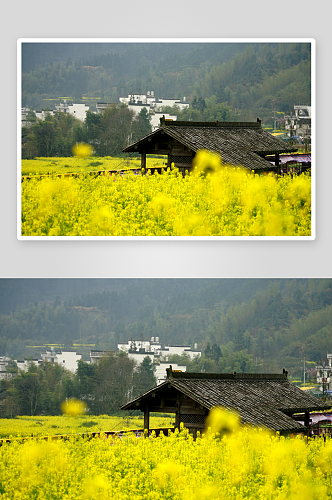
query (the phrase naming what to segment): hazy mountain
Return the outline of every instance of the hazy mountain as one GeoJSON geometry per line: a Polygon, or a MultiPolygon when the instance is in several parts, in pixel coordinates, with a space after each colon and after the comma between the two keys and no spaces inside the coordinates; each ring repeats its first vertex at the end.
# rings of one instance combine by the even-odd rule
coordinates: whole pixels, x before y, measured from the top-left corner
{"type": "Polygon", "coordinates": [[[0,355],[11,355],[21,357],[40,354],[41,346],[49,344],[58,344],[68,348],[76,344],[92,344],[99,348],[116,350],[117,342],[141,338],[159,337],[163,344],[196,344],[205,352],[208,346],[215,346],[214,351],[222,353],[211,363],[210,370],[224,370],[234,366],[243,371],[253,369],[279,371],[284,365],[293,373],[301,369],[301,358],[314,363],[326,357],[327,352],[332,352],[332,279],[110,279],[1,279],[0,293],[2,313],[0,317],[0,355]]]}

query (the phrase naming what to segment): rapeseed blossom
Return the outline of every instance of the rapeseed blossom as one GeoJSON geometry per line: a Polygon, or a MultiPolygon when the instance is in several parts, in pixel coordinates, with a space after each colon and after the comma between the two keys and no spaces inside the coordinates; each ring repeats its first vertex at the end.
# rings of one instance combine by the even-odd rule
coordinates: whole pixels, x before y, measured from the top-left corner
{"type": "Polygon", "coordinates": [[[239,415],[224,408],[217,406],[212,408],[206,420],[206,428],[210,430],[213,434],[217,433],[220,435],[227,435],[233,432],[235,432],[239,429],[240,421],[239,415]]]}
{"type": "Polygon", "coordinates": [[[87,410],[87,404],[83,401],[73,398],[64,401],[61,406],[61,410],[63,414],[76,417],[76,416],[81,415],[87,410]]]}
{"type": "Polygon", "coordinates": [[[169,433],[168,437],[160,436],[139,437],[129,432],[121,438],[102,436],[98,439],[85,439],[76,435],[65,441],[29,440],[22,444],[16,441],[0,447],[0,477],[1,499],[64,499],[68,500],[107,499],[126,500],[130,498],[137,500],[153,499],[196,500],[206,499],[241,500],[247,499],[268,500],[296,500],[300,497],[306,500],[323,500],[332,498],[331,479],[332,440],[328,437],[325,442],[322,438],[304,440],[301,436],[293,438],[278,437],[258,429],[237,427],[236,431],[220,436],[206,435],[195,440],[184,427],[169,433]]]}
{"type": "Polygon", "coordinates": [[[198,153],[194,171],[183,177],[176,168],[158,173],[116,175],[107,173],[96,177],[85,174],[59,178],[55,176],[43,178],[32,177],[22,183],[22,216],[21,235],[26,236],[306,236],[311,236],[311,178],[307,175],[277,177],[270,174],[261,176],[242,168],[225,167],[218,156],[203,151],[198,153]]]}
{"type": "MultiPolygon", "coordinates": [[[[143,429],[143,417],[139,416],[133,416],[125,418],[121,417],[105,415],[91,416],[85,412],[74,417],[64,413],[59,416],[18,416],[13,419],[0,419],[0,439],[5,438],[20,438],[28,436],[39,437],[37,436],[74,434],[90,432],[111,431],[143,429]]],[[[152,427],[167,427],[174,424],[174,416],[170,415],[164,417],[151,415],[150,420],[152,427]]]]}
{"type": "Polygon", "coordinates": [[[94,151],[92,146],[88,144],[84,143],[77,143],[73,148],[73,152],[74,156],[83,157],[92,156],[93,152],[94,151]]]}

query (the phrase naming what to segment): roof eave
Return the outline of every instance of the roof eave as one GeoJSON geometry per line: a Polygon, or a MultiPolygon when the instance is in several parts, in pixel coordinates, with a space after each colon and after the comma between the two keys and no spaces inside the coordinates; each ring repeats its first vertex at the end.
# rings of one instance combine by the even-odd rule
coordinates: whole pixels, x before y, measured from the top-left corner
{"type": "Polygon", "coordinates": [[[170,383],[170,380],[168,380],[152,388],[146,392],[140,395],[134,399],[120,406],[121,411],[122,410],[128,410],[137,409],[137,407],[136,403],[139,403],[151,395],[155,392],[158,392],[168,384],[170,383]]]}
{"type": "Polygon", "coordinates": [[[120,151],[125,152],[133,152],[137,151],[138,153],[138,146],[150,138],[156,135],[160,132],[161,128],[158,128],[158,129],[150,133],[143,137],[139,140],[127,146],[120,151]]]}
{"type": "Polygon", "coordinates": [[[290,147],[292,148],[275,149],[271,150],[257,151],[252,151],[255,153],[261,156],[265,156],[278,154],[294,152],[298,151],[298,148],[290,147]]]}

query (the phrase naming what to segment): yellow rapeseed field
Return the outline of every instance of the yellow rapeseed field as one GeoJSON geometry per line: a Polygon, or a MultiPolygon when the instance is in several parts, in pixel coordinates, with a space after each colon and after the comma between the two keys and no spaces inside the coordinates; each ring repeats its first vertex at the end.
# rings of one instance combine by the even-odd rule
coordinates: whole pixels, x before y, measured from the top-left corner
{"type": "Polygon", "coordinates": [[[194,441],[185,428],[181,428],[164,436],[137,437],[129,432],[122,437],[108,438],[104,435],[97,439],[85,439],[73,437],[66,441],[29,440],[22,444],[15,442],[0,447],[0,499],[76,500],[80,499],[103,500],[144,500],[148,499],[191,500],[299,500],[323,500],[332,498],[331,480],[332,462],[332,441],[320,439],[286,438],[271,435],[260,430],[252,430],[240,427],[234,420],[232,432],[222,434],[214,433],[209,429],[194,441]]]}
{"type": "Polygon", "coordinates": [[[22,216],[21,235],[26,236],[311,236],[311,180],[309,175],[289,176],[257,175],[241,168],[226,168],[210,153],[202,151],[196,162],[196,170],[183,178],[176,168],[151,175],[103,175],[95,177],[85,174],[76,177],[60,178],[54,176],[40,180],[36,177],[22,182],[22,216]]]}
{"type": "MultiPolygon", "coordinates": [[[[123,417],[118,416],[100,415],[96,416],[86,415],[75,416],[77,414],[72,412],[59,416],[20,416],[13,419],[0,419],[0,439],[5,438],[15,438],[31,436],[50,436],[91,432],[97,432],[118,431],[132,429],[143,429],[143,417],[126,415],[123,417]]],[[[162,428],[174,425],[174,415],[164,416],[157,416],[151,415],[150,420],[151,428],[162,428]]]]}
{"type": "MultiPolygon", "coordinates": [[[[81,172],[87,172],[105,170],[118,170],[130,168],[141,169],[141,163],[140,158],[118,158],[106,156],[102,157],[72,156],[74,157],[41,157],[30,160],[23,159],[21,163],[21,174],[23,177],[28,176],[43,176],[55,174],[65,174],[81,172]]],[[[164,159],[150,157],[147,161],[148,167],[163,167],[164,159]]]]}

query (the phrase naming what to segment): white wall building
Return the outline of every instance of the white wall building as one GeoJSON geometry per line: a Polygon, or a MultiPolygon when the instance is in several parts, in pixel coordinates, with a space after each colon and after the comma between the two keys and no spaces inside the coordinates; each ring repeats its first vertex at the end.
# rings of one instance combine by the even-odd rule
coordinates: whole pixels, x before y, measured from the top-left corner
{"type": "Polygon", "coordinates": [[[198,355],[201,356],[201,351],[197,351],[197,344],[195,344],[194,350],[192,350],[190,344],[189,346],[171,345],[165,345],[164,349],[162,351],[162,355],[165,356],[177,355],[182,356],[180,355],[186,354],[192,359],[198,355]]]}
{"type": "Polygon", "coordinates": [[[101,357],[107,356],[107,355],[112,353],[115,351],[106,351],[94,350],[90,350],[90,363],[93,364],[97,363],[101,357]]]}
{"type": "Polygon", "coordinates": [[[154,91],[147,91],[147,93],[145,94],[130,94],[126,97],[120,97],[119,100],[121,103],[132,104],[142,104],[154,106],[156,100],[154,95],[154,91]]]}
{"type": "MultiPolygon", "coordinates": [[[[44,353],[41,353],[41,359],[35,359],[13,360],[16,364],[19,370],[27,372],[29,367],[31,363],[38,366],[44,362],[58,363],[60,365],[74,373],[77,368],[77,362],[82,359],[82,355],[77,353],[73,351],[56,351],[48,350],[44,353]]],[[[13,376],[8,370],[8,365],[12,358],[5,356],[0,358],[0,380],[6,378],[13,376]]]]}
{"type": "Polygon", "coordinates": [[[165,113],[156,111],[151,114],[150,117],[150,121],[152,129],[152,132],[160,127],[160,119],[164,116],[166,120],[172,120],[176,121],[177,120],[177,116],[175,115],[170,115],[169,113],[165,113]]]}
{"type": "MultiPolygon", "coordinates": [[[[83,103],[79,103],[67,104],[66,100],[60,104],[55,106],[56,110],[52,110],[32,111],[35,113],[37,120],[44,121],[48,113],[52,116],[60,112],[69,114],[73,116],[82,121],[85,121],[87,112],[90,107],[83,103]]],[[[33,124],[27,120],[27,117],[29,112],[29,108],[21,108],[21,126],[29,126],[33,124]]]]}
{"type": "Polygon", "coordinates": [[[81,121],[85,121],[87,111],[89,111],[89,106],[83,103],[74,103],[71,105],[69,105],[69,113],[74,116],[81,121]]]}
{"type": "Polygon", "coordinates": [[[21,108],[21,126],[24,127],[28,127],[32,125],[33,123],[28,120],[28,114],[29,114],[31,110],[28,108],[21,108]]]}
{"type": "MultiPolygon", "coordinates": [[[[10,379],[17,374],[15,372],[11,373],[9,370],[9,364],[11,360],[11,358],[7,356],[2,356],[4,357],[0,357],[0,380],[6,379],[10,379]]],[[[17,365],[18,369],[26,372],[28,370],[29,366],[31,363],[36,365],[37,366],[44,361],[36,359],[29,360],[25,359],[24,359],[23,361],[21,360],[12,360],[17,365]]]]}
{"type": "MultiPolygon", "coordinates": [[[[170,367],[170,363],[166,361],[161,361],[159,362],[154,365],[156,369],[155,374],[156,380],[157,378],[157,383],[158,385],[166,380],[167,376],[167,374],[166,369],[170,367]]],[[[178,371],[186,372],[186,366],[184,365],[179,365],[176,363],[172,363],[172,369],[178,371]]]]}
{"type": "Polygon", "coordinates": [[[17,365],[18,369],[26,372],[31,364],[34,364],[35,366],[39,366],[43,361],[39,359],[33,359],[29,360],[25,359],[23,361],[21,360],[15,360],[15,361],[17,365]]]}
{"type": "Polygon", "coordinates": [[[80,359],[82,359],[82,355],[78,354],[74,351],[54,351],[50,350],[41,354],[42,361],[49,361],[47,362],[57,363],[74,373],[77,368],[77,364],[80,359]]]}
{"type": "Polygon", "coordinates": [[[35,111],[36,118],[42,121],[44,121],[46,117],[47,114],[51,114],[49,115],[54,116],[54,111],[48,111],[42,110],[41,112],[35,111]]]}
{"type": "Polygon", "coordinates": [[[296,136],[302,138],[306,138],[310,139],[311,135],[311,106],[301,105],[294,105],[294,111],[289,115],[284,115],[285,121],[285,128],[287,131],[289,136],[296,136]]]}
{"type": "Polygon", "coordinates": [[[124,343],[118,343],[117,346],[118,350],[122,350],[128,352],[147,353],[145,352],[153,353],[159,355],[162,347],[159,341],[159,337],[152,337],[148,340],[141,339],[135,340],[131,339],[124,343]]]}
{"type": "Polygon", "coordinates": [[[331,384],[332,380],[332,354],[327,354],[327,363],[323,362],[322,366],[321,364],[316,366],[317,376],[317,383],[321,384],[320,391],[325,392],[331,390],[332,388],[331,384]]]}
{"type": "MultiPolygon", "coordinates": [[[[118,343],[117,345],[118,349],[128,353],[128,357],[135,360],[139,365],[143,361],[145,357],[149,357],[156,367],[156,376],[158,384],[162,382],[166,379],[166,368],[169,368],[169,363],[168,358],[172,355],[179,355],[188,354],[192,360],[195,356],[201,356],[201,352],[197,348],[197,344],[195,344],[193,351],[190,345],[183,346],[177,345],[169,345],[162,347],[158,337],[152,337],[148,340],[141,339],[137,340],[131,339],[124,343],[118,343]]],[[[174,370],[186,371],[186,366],[172,363],[172,366],[174,370]]]]}
{"type": "MultiPolygon", "coordinates": [[[[185,102],[186,98],[184,97],[182,102],[179,98],[171,99],[161,99],[155,100],[154,91],[149,91],[145,94],[130,94],[126,97],[120,97],[119,101],[128,105],[128,108],[134,112],[134,116],[137,116],[143,108],[146,108],[150,116],[152,131],[156,130],[160,125],[160,118],[164,115],[166,119],[177,120],[177,116],[162,112],[162,108],[166,106],[178,106],[181,110],[189,108],[189,103],[185,102]]],[[[97,105],[97,112],[100,112],[97,105]]],[[[103,109],[101,105],[99,109],[103,109]]]]}
{"type": "Polygon", "coordinates": [[[182,110],[190,108],[189,107],[189,103],[185,102],[186,98],[184,97],[182,102],[181,100],[176,98],[174,99],[159,99],[159,100],[155,102],[155,109],[161,111],[163,107],[169,106],[172,107],[175,105],[182,111],[182,110]]]}
{"type": "Polygon", "coordinates": [[[87,111],[89,110],[89,106],[83,103],[75,103],[68,105],[66,100],[64,100],[64,103],[60,103],[59,105],[56,105],[56,112],[61,112],[70,114],[78,119],[82,121],[85,121],[87,111]]]}
{"type": "Polygon", "coordinates": [[[4,357],[0,357],[0,380],[4,380],[12,378],[12,374],[8,371],[8,366],[11,359],[12,358],[10,358],[6,356],[2,356],[4,357]]]}

